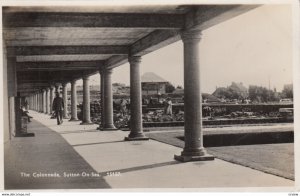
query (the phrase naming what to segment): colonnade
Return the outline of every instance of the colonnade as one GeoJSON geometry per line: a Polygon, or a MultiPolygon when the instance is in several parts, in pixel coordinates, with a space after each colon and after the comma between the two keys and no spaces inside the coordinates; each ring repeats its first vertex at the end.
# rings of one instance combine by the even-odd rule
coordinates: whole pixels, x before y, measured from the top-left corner
{"type": "MultiPolygon", "coordinates": [[[[176,160],[183,161],[208,160],[213,160],[212,156],[207,154],[203,146],[202,113],[201,89],[200,80],[199,46],[198,46],[201,39],[201,31],[197,30],[187,30],[182,32],[181,36],[184,46],[184,88],[185,134],[185,145],[181,154],[174,157],[176,160]]],[[[140,65],[142,61],[141,56],[129,55],[128,59],[130,66],[130,111],[131,115],[130,126],[130,133],[124,140],[146,140],[150,139],[144,135],[142,125],[142,103],[140,69],[140,65]]],[[[101,122],[99,128],[101,130],[116,130],[113,121],[113,103],[112,84],[111,77],[113,70],[106,68],[101,68],[99,71],[101,78],[101,122]]],[[[30,109],[49,114],[52,109],[52,101],[54,97],[54,86],[51,86],[36,93],[29,97],[30,103],[30,109]]],[[[90,103],[89,80],[89,76],[87,75],[82,76],[83,82],[83,116],[81,124],[91,124],[90,113],[90,103]]],[[[78,121],[77,112],[77,101],[76,80],[71,80],[71,112],[70,121],[78,121]]],[[[64,118],[68,118],[67,103],[67,92],[66,83],[62,84],[63,91],[62,95],[65,102],[64,118]]]]}

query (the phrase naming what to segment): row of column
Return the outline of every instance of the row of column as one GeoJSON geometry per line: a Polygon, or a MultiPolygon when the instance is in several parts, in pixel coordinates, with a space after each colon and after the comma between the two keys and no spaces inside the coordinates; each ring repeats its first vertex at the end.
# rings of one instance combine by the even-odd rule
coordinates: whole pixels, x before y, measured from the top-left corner
{"type": "MultiPolygon", "coordinates": [[[[209,160],[213,160],[212,156],[207,154],[203,146],[202,115],[202,110],[200,76],[199,49],[199,42],[201,38],[201,32],[198,30],[186,30],[181,35],[184,46],[184,100],[185,122],[184,128],[185,144],[183,151],[179,156],[175,155],[175,159],[181,161],[209,160]]],[[[142,127],[142,115],[140,67],[141,60],[141,56],[129,56],[130,72],[130,109],[131,113],[130,126],[130,134],[124,140],[147,140],[148,138],[144,135],[142,127]]],[[[114,130],[116,129],[113,123],[113,102],[111,78],[112,69],[100,69],[101,81],[101,123],[100,130],[114,130]]],[[[90,115],[89,79],[88,76],[83,76],[83,119],[81,124],[91,124],[90,115]]],[[[48,105],[49,89],[34,95],[31,99],[32,101],[31,107],[42,112],[49,113],[48,105]],[[44,102],[48,106],[42,106],[44,102]]],[[[71,81],[71,121],[78,121],[77,114],[76,81],[71,81]]],[[[66,83],[63,86],[63,97],[65,101],[67,100],[66,83]]],[[[50,107],[51,107],[53,96],[51,87],[50,94],[50,107]]],[[[65,112],[65,117],[68,115],[65,112]]]]}
{"type": "Polygon", "coordinates": [[[54,98],[54,93],[55,87],[49,87],[51,88],[44,89],[34,94],[27,98],[28,104],[29,109],[37,111],[43,113],[47,114],[51,114],[52,106],[52,102],[54,98]]]}

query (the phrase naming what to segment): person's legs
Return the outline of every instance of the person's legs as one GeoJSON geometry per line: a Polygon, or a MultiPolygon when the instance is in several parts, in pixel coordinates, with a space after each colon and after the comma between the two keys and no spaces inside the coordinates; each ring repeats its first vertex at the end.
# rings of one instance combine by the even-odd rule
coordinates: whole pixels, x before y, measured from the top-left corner
{"type": "Polygon", "coordinates": [[[63,122],[63,111],[61,109],[59,112],[60,122],[61,125],[63,122]]]}
{"type": "Polygon", "coordinates": [[[56,110],[55,112],[57,121],[57,125],[61,124],[60,123],[60,119],[58,118],[60,118],[59,111],[56,110]]]}

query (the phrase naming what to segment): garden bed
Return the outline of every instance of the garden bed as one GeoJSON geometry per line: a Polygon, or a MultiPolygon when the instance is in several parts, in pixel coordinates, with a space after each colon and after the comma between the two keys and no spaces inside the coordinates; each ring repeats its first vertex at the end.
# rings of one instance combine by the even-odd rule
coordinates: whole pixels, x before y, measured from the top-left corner
{"type": "MultiPolygon", "coordinates": [[[[203,125],[225,125],[244,124],[255,124],[274,123],[290,123],[294,121],[292,119],[282,118],[261,118],[259,119],[226,119],[208,120],[204,120],[202,121],[203,125]]],[[[171,122],[143,122],[143,127],[167,127],[184,126],[184,121],[175,121],[171,122]]]]}

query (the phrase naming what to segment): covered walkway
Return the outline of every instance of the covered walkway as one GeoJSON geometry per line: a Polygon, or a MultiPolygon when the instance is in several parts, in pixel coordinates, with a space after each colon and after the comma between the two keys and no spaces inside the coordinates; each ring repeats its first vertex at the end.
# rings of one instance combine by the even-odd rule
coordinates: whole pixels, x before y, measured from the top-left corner
{"type": "Polygon", "coordinates": [[[101,98],[101,122],[98,130],[109,131],[116,130],[113,120],[113,108],[112,79],[113,69],[128,62],[130,66],[130,121],[130,133],[123,138],[127,141],[134,141],[149,140],[144,133],[142,125],[142,102],[140,68],[142,64],[143,56],[173,43],[181,39],[184,46],[183,52],[184,60],[183,64],[184,88],[185,134],[185,145],[181,153],[177,153],[173,158],[182,162],[211,160],[215,158],[207,153],[203,145],[201,86],[200,81],[200,54],[199,47],[203,31],[209,28],[260,6],[252,4],[233,5],[191,5],[180,4],[176,5],[137,6],[89,7],[3,7],[3,55],[4,59],[3,68],[5,74],[4,81],[4,111],[8,111],[8,115],[4,118],[5,142],[9,140],[10,136],[23,136],[21,125],[21,106],[26,105],[32,110],[46,114],[51,114],[54,92],[61,93],[65,105],[67,105],[67,84],[71,82],[71,112],[69,117],[67,107],[64,111],[64,117],[74,121],[78,121],[77,110],[77,95],[76,84],[78,80],[83,80],[83,91],[82,126],[91,124],[89,79],[91,75],[99,73],[101,78],[100,84],[101,98]]]}
{"type": "Polygon", "coordinates": [[[35,132],[35,137],[20,138],[16,137],[6,144],[5,153],[6,157],[5,162],[5,189],[35,189],[54,188],[58,189],[63,188],[67,189],[98,188],[208,188],[212,187],[216,188],[243,187],[280,187],[282,191],[284,187],[289,187],[294,185],[293,181],[276,176],[264,173],[256,170],[217,159],[213,161],[203,162],[193,162],[181,163],[174,160],[173,155],[179,152],[182,149],[152,140],[147,142],[139,141],[124,141],[124,136],[128,134],[122,131],[106,132],[100,132],[96,130],[97,125],[85,125],[79,126],[79,122],[64,122],[62,125],[58,126],[55,119],[50,119],[48,115],[30,111],[34,119],[29,125],[29,132],[35,132]],[[58,173],[61,177],[34,178],[32,175],[34,172],[51,173],[58,173]],[[81,172],[90,173],[99,173],[99,176],[89,177],[83,177],[81,172]],[[63,172],[72,173],[81,175],[74,177],[63,177],[63,172]],[[30,173],[31,177],[22,177],[20,172],[30,173]]]}

